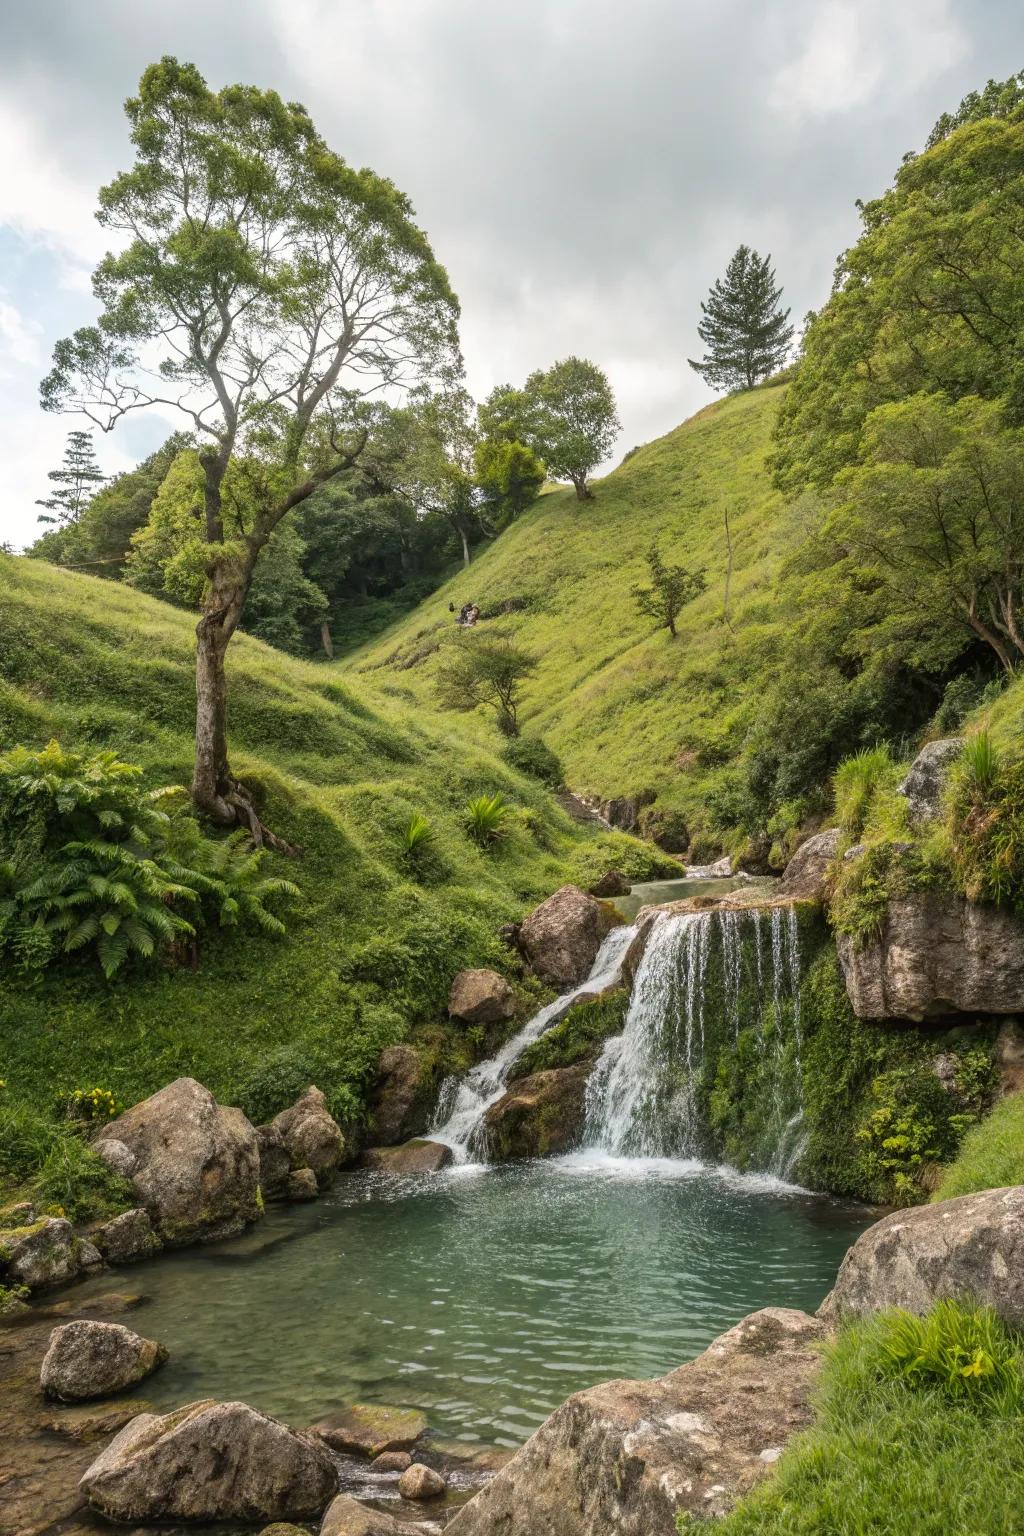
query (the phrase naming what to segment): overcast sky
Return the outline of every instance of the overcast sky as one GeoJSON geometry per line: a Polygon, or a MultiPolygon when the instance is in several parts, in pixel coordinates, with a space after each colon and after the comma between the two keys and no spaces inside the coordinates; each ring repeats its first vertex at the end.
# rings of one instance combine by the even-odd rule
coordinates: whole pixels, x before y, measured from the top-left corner
{"type": "MultiPolygon", "coordinates": [[[[212,85],[250,81],[305,103],[328,143],[352,162],[388,175],[408,194],[461,298],[468,382],[475,395],[575,351],[608,370],[624,427],[614,457],[676,425],[711,397],[685,360],[696,353],[699,302],[740,241],[771,253],[796,319],[826,297],[836,256],[857,234],[855,199],[880,192],[907,150],[921,146],[936,117],[985,80],[1024,66],[1024,7],[1012,0],[542,0],[261,0],[0,0],[0,536],[22,545],[37,532],[35,498],[45,494],[72,419],[43,415],[36,390],[56,339],[95,316],[88,276],[105,243],[93,216],[96,189],[131,161],[122,106],[146,64],[167,52],[197,63],[212,85]]],[[[154,447],[175,423],[140,416],[97,444],[104,469],[124,469],[154,447]]]]}

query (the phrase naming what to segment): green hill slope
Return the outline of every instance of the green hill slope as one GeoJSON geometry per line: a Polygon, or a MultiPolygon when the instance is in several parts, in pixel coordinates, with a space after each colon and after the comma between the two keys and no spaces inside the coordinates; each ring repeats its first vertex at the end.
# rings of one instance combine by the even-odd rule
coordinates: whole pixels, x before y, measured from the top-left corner
{"type": "Polygon", "coordinates": [[[538,674],[525,686],[524,729],[544,736],[563,757],[574,789],[603,799],[653,789],[662,803],[696,818],[723,761],[738,750],[763,680],[769,676],[784,620],[772,604],[772,580],[792,519],[766,476],[765,459],[782,387],[756,390],[709,407],[665,437],[636,451],[597,487],[594,501],[580,505],[570,488],[545,495],[463,573],[451,580],[409,617],[344,663],[349,672],[382,669],[395,674],[410,698],[428,699],[444,645],[454,640],[448,602],[478,601],[490,623],[513,632],[539,658],[538,674]],[[707,570],[708,590],[684,611],[675,642],[639,615],[630,588],[646,579],[645,552],[656,539],[666,560],[707,570]]]}
{"type": "MultiPolygon", "coordinates": [[[[218,1095],[261,1117],[283,1105],[313,1076],[343,1116],[354,1114],[380,1047],[403,1038],[416,1023],[442,1019],[451,977],[462,965],[510,963],[495,931],[568,878],[592,878],[612,862],[648,874],[657,864],[639,843],[574,826],[546,791],[437,718],[325,666],[296,660],[240,635],[229,658],[231,743],[235,769],[257,791],[269,824],[304,850],[296,861],[272,855],[273,870],[296,881],[304,894],[282,940],[228,931],[205,940],[198,966],[138,963],[108,984],[94,963],[66,962],[30,983],[5,970],[0,987],[0,1183],[14,1133],[3,1109],[17,1103],[50,1115],[57,1092],[102,1085],[129,1103],[183,1072],[196,1075],[218,1095]],[[472,796],[498,790],[515,806],[509,835],[490,851],[480,850],[465,833],[465,805],[472,796]],[[414,812],[429,818],[436,840],[419,872],[402,859],[402,836],[414,812]]],[[[56,570],[40,562],[0,556],[0,749],[18,742],[39,746],[55,734],[65,745],[109,748],[142,766],[153,786],[189,780],[193,706],[193,619],[119,585],[56,570]]]]}

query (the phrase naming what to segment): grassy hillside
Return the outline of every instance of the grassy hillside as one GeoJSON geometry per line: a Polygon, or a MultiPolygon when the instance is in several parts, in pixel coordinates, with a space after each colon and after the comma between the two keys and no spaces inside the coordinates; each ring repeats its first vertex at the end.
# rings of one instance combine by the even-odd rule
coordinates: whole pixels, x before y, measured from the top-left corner
{"type": "Polygon", "coordinates": [[[380,639],[364,647],[344,664],[348,672],[386,671],[414,699],[429,700],[443,645],[455,642],[448,605],[474,599],[490,617],[509,604],[515,611],[487,622],[513,632],[538,656],[539,670],[525,688],[524,729],[542,734],[563,757],[574,789],[604,798],[653,788],[663,804],[697,815],[725,757],[738,750],[762,683],[769,675],[784,621],[771,602],[772,576],[790,538],[791,515],[769,484],[764,462],[782,387],[760,389],[713,405],[661,439],[636,451],[597,487],[594,501],[580,505],[571,489],[549,493],[462,572],[380,639]],[[683,614],[676,642],[638,615],[630,588],[646,579],[645,553],[655,539],[667,561],[705,568],[709,587],[683,614]]]}
{"type": "MultiPolygon", "coordinates": [[[[232,752],[235,769],[257,791],[269,823],[304,850],[296,861],[272,855],[273,870],[295,880],[304,894],[282,940],[228,931],[205,940],[197,969],[163,963],[137,964],[108,984],[94,963],[66,962],[31,983],[7,972],[0,981],[0,1119],[18,1103],[50,1115],[58,1092],[101,1085],[128,1103],[186,1071],[259,1117],[281,1107],[310,1076],[321,1083],[342,1115],[354,1113],[380,1047],[404,1037],[416,1023],[441,1018],[451,977],[464,964],[510,965],[495,930],[568,878],[590,878],[613,862],[650,874],[658,859],[633,841],[576,828],[539,784],[515,773],[458,726],[318,664],[294,660],[241,636],[229,656],[232,752]],[[515,808],[508,837],[484,852],[466,834],[464,810],[472,795],[502,790],[515,808]],[[418,872],[402,859],[401,838],[414,812],[428,817],[437,837],[418,872]]],[[[108,747],[144,768],[149,785],[188,782],[191,755],[193,635],[191,617],[121,586],[57,570],[42,563],[0,556],[0,748],[58,737],[66,746],[108,747]]],[[[6,1151],[0,1122],[0,1178],[6,1151]]]]}

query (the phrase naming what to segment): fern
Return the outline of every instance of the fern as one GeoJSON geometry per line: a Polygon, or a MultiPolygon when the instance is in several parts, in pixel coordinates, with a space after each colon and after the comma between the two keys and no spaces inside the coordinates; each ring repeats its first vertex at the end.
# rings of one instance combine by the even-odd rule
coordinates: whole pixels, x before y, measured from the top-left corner
{"type": "Polygon", "coordinates": [[[504,823],[510,809],[499,791],[492,796],[479,796],[470,801],[467,807],[467,825],[470,836],[482,847],[491,845],[504,835],[504,823]]]}

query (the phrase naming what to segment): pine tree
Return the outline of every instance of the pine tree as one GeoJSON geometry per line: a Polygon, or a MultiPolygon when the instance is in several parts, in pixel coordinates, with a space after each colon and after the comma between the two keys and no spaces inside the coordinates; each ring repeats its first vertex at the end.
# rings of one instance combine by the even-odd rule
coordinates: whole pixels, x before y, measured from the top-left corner
{"type": "Polygon", "coordinates": [[[715,389],[753,388],[756,383],[778,369],[785,360],[795,331],[788,321],[790,311],[779,308],[782,290],[776,283],[769,256],[761,258],[757,252],[741,244],[730,261],[724,278],[715,282],[702,309],[698,333],[708,349],[702,362],[689,359],[690,365],[715,389]]]}
{"type": "Polygon", "coordinates": [[[100,470],[94,454],[91,432],[75,429],[69,433],[62,466],[48,474],[48,479],[58,487],[48,499],[37,499],[36,504],[47,508],[50,515],[39,514],[39,522],[64,525],[77,523],[96,488],[107,479],[100,470]]]}

